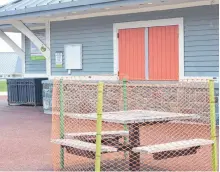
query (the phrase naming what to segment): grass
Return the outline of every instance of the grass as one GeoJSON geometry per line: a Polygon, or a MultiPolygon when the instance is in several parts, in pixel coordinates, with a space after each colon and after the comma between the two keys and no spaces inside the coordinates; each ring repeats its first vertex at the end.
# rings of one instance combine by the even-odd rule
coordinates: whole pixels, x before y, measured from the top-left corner
{"type": "Polygon", "coordinates": [[[6,81],[0,81],[0,92],[7,92],[7,85],[6,81]]]}

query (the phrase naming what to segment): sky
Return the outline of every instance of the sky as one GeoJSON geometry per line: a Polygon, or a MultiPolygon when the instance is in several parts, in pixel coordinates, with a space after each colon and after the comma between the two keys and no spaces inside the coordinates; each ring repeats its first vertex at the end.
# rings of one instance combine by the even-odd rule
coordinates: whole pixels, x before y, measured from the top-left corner
{"type": "MultiPolygon", "coordinates": [[[[20,48],[21,46],[21,34],[13,33],[6,33],[20,48]]],[[[0,52],[14,52],[8,44],[6,43],[0,38],[0,52]]],[[[0,5],[3,5],[9,1],[7,0],[0,0],[0,5]]]]}
{"type": "Polygon", "coordinates": [[[0,0],[0,5],[3,5],[9,1],[7,0],[0,0]]]}

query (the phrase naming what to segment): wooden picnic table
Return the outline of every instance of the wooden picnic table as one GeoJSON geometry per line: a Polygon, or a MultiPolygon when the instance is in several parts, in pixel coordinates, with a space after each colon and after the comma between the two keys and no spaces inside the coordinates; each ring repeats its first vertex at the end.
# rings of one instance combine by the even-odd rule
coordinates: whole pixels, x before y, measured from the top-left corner
{"type": "MultiPolygon", "coordinates": [[[[199,116],[195,114],[187,114],[168,112],[155,111],[139,110],[132,110],[131,111],[127,111],[107,112],[103,112],[102,117],[102,121],[106,122],[122,124],[144,123],[161,122],[175,120],[183,120],[195,118],[195,119],[199,118],[199,116]]],[[[65,116],[69,116],[71,118],[78,119],[97,120],[97,113],[80,114],[70,113],[64,113],[65,116]]]]}
{"type": "MultiPolygon", "coordinates": [[[[140,127],[141,125],[158,123],[166,122],[176,120],[184,120],[188,119],[199,118],[199,116],[195,114],[186,114],[167,112],[152,111],[140,110],[134,110],[130,111],[108,112],[104,112],[102,116],[102,121],[104,122],[122,124],[127,124],[129,127],[129,140],[130,144],[133,148],[141,146],[140,145],[140,127]]],[[[129,158],[129,167],[131,171],[139,171],[140,169],[140,152],[130,151],[129,158]]],[[[85,114],[81,114],[65,113],[65,116],[68,116],[72,118],[78,119],[97,120],[97,114],[95,113],[85,114]]]]}

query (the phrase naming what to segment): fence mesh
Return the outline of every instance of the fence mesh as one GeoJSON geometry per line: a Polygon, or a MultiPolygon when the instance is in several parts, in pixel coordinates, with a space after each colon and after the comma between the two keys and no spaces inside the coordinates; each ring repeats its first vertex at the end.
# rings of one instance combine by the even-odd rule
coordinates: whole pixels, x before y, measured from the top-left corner
{"type": "Polygon", "coordinates": [[[73,171],[176,171],[209,171],[213,170],[213,163],[216,159],[215,153],[214,140],[215,135],[213,129],[211,134],[211,129],[210,112],[210,95],[210,90],[208,81],[182,81],[175,83],[158,84],[141,82],[140,83],[123,81],[113,82],[104,82],[103,90],[98,82],[63,80],[54,79],[53,90],[53,103],[52,129],[53,163],[54,170],[73,171]],[[99,169],[99,150],[100,152],[100,163],[101,169],[99,169]],[[99,140],[101,137],[101,143],[99,146],[99,140]]]}

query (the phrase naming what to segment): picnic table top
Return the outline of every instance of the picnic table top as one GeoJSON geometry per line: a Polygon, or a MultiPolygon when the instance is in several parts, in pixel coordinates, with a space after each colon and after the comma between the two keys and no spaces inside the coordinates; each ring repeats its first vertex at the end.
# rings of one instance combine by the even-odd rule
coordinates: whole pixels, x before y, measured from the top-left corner
{"type": "MultiPolygon", "coordinates": [[[[199,115],[193,114],[187,114],[168,112],[151,111],[143,110],[133,110],[132,111],[128,111],[108,112],[103,112],[102,117],[102,121],[107,122],[123,124],[139,123],[154,122],[160,122],[165,121],[178,120],[195,119],[199,118],[199,115]]],[[[64,113],[65,116],[68,116],[75,119],[98,120],[97,119],[97,114],[95,113],[84,114],[64,113]]]]}

